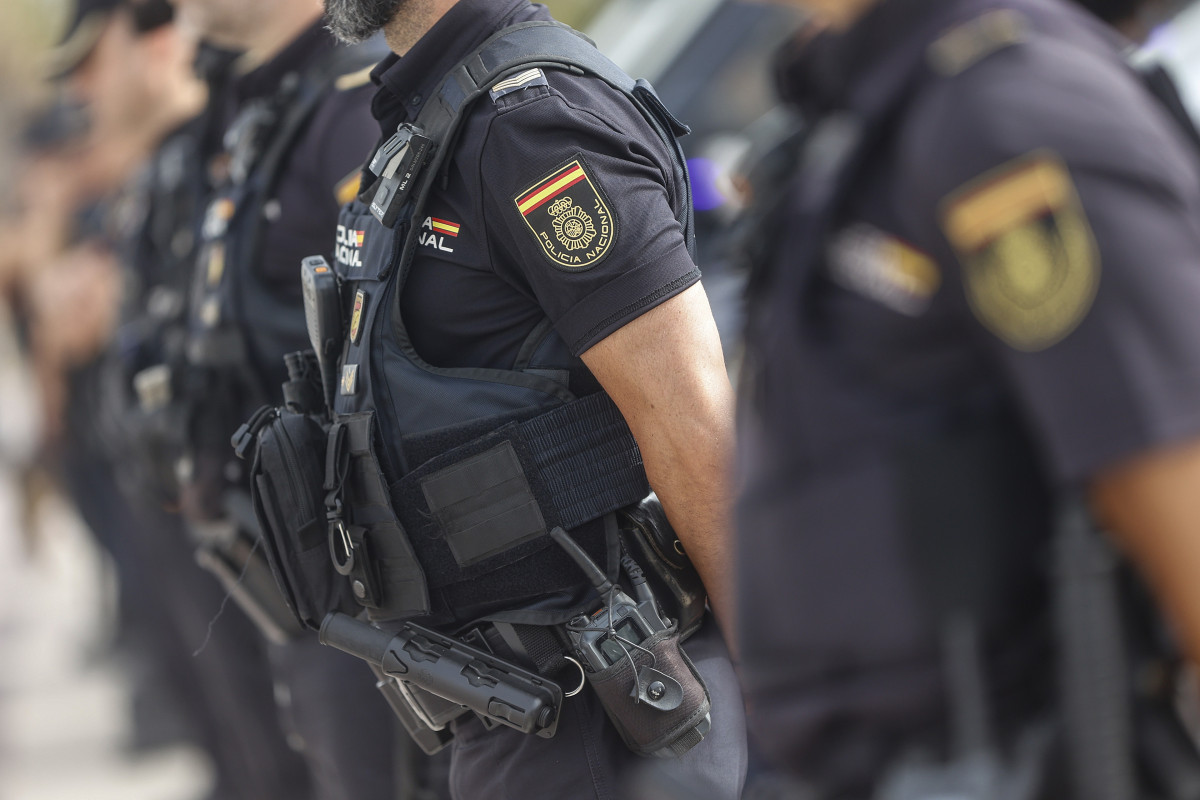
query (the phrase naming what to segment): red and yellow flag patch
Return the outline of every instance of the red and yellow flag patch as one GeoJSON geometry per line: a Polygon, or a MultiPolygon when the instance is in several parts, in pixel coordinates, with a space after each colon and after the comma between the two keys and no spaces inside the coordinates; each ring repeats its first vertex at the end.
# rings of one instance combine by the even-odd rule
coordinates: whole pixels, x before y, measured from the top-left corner
{"type": "Polygon", "coordinates": [[[971,309],[985,326],[1014,349],[1033,353],[1051,346],[1069,335],[1086,316],[1095,298],[1100,278],[1100,254],[1067,166],[1054,152],[1042,150],[1017,158],[967,184],[942,202],[941,228],[963,264],[964,284],[971,309]]]}
{"type": "Polygon", "coordinates": [[[451,222],[437,218],[430,217],[430,220],[432,229],[439,233],[454,237],[458,236],[461,228],[460,224],[451,222]]]}
{"type": "Polygon", "coordinates": [[[586,270],[598,264],[610,251],[617,234],[616,219],[599,187],[589,176],[582,159],[575,159],[537,182],[514,198],[514,204],[545,256],[557,267],[572,271],[586,270]]]}

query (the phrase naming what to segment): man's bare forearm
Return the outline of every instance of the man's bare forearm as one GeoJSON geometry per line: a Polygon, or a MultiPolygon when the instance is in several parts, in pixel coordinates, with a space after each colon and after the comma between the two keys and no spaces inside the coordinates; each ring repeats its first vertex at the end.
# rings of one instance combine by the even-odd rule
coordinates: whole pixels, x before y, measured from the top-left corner
{"type": "Polygon", "coordinates": [[[1100,519],[1143,572],[1193,663],[1200,664],[1200,504],[1200,441],[1193,442],[1140,456],[1105,472],[1093,482],[1092,494],[1100,519]]]}
{"type": "Polygon", "coordinates": [[[697,284],[621,328],[584,353],[582,357],[621,410],[642,452],[649,480],[707,589],[712,607],[724,626],[732,621],[731,469],[733,445],[733,398],[717,334],[703,289],[697,284]]]}

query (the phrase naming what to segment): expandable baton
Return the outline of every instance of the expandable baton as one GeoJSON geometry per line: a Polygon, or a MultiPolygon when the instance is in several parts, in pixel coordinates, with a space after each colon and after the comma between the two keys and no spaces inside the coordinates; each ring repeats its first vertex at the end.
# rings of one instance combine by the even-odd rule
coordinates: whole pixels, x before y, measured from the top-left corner
{"type": "Polygon", "coordinates": [[[342,343],[341,300],[336,276],[323,256],[310,256],[301,261],[301,275],[305,315],[309,339],[316,354],[321,375],[325,398],[328,408],[333,409],[337,384],[336,366],[342,343]]]}
{"type": "Polygon", "coordinates": [[[562,690],[557,684],[523,668],[459,641],[411,622],[404,623],[394,635],[340,612],[331,612],[322,623],[319,634],[320,641],[371,663],[391,679],[417,687],[448,701],[462,706],[482,717],[525,733],[550,738],[555,734],[563,700],[562,690]]]}

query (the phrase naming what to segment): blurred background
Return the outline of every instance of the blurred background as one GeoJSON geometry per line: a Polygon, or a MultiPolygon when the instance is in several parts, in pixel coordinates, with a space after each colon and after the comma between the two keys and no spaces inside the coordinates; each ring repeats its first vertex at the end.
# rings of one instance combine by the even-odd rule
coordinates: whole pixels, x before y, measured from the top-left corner
{"type": "MultiPolygon", "coordinates": [[[[30,357],[30,341],[48,336],[35,320],[44,315],[51,333],[87,317],[86,308],[116,294],[116,278],[101,266],[76,267],[70,288],[56,276],[55,255],[67,247],[73,235],[24,212],[37,192],[88,183],[69,172],[43,171],[47,152],[69,167],[73,147],[86,147],[88,124],[43,78],[47,50],[61,35],[69,0],[1,0],[0,11],[0,317],[0,800],[196,800],[208,791],[208,767],[172,711],[169,697],[159,695],[122,630],[113,558],[83,523],[44,464],[46,451],[71,446],[58,429],[65,387],[30,357]]],[[[795,130],[796,121],[776,105],[767,75],[771,52],[795,29],[796,18],[776,7],[727,0],[547,0],[556,17],[583,30],[631,74],[649,79],[675,114],[694,129],[685,141],[695,185],[701,265],[730,359],[735,355],[744,244],[754,230],[745,190],[777,144],[795,130]]],[[[1177,77],[1191,109],[1200,111],[1200,7],[1194,5],[1153,35],[1142,57],[1162,60],[1177,77]]],[[[80,348],[68,342],[60,348],[69,355],[80,348]]],[[[101,314],[91,336],[106,325],[101,314]]]]}

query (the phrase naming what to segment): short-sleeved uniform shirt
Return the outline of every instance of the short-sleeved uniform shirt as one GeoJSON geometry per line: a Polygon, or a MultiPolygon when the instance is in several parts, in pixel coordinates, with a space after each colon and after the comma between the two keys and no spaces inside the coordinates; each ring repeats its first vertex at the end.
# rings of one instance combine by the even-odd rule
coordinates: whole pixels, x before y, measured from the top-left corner
{"type": "MultiPolygon", "coordinates": [[[[511,367],[526,336],[547,317],[576,356],[631,320],[682,291],[700,279],[673,209],[684,192],[674,181],[671,153],[628,99],[598,79],[552,70],[536,70],[516,76],[472,108],[446,172],[446,182],[432,193],[422,224],[421,237],[401,300],[401,311],[414,346],[424,360],[438,367],[511,367]]],[[[388,57],[373,74],[380,87],[373,106],[386,136],[414,117],[443,76],[494,32],[517,22],[551,19],[545,9],[522,0],[460,0],[404,58],[388,57]]]]}
{"type": "MultiPolygon", "coordinates": [[[[784,71],[807,87],[792,99],[817,102],[830,131],[860,110],[898,62],[914,68],[914,82],[895,89],[899,107],[887,115],[819,241],[808,240],[820,162],[798,178],[796,198],[786,212],[748,346],[753,369],[743,388],[740,457],[744,488],[738,511],[743,673],[759,738],[794,770],[858,792],[916,731],[945,728],[947,718],[929,584],[909,523],[967,518],[984,527],[1014,508],[1046,509],[1052,496],[1081,487],[1097,473],[1138,453],[1200,435],[1200,180],[1182,132],[1124,63],[1112,34],[1080,10],[1056,0],[885,0],[843,38],[822,40],[784,71]],[[969,457],[934,477],[921,474],[932,462],[927,443],[966,441],[978,419],[1012,420],[1012,438],[1030,442],[1025,482],[990,508],[962,509],[977,494],[956,482],[969,474],[989,486],[987,459],[969,457]],[[913,496],[929,502],[914,512],[913,496]]],[[[1045,591],[1036,577],[1045,556],[1045,523],[987,532],[1008,563],[990,565],[1003,614],[988,621],[988,670],[1021,680],[1020,631],[1046,621],[1045,591]]],[[[951,573],[990,547],[936,553],[951,573]]]]}

